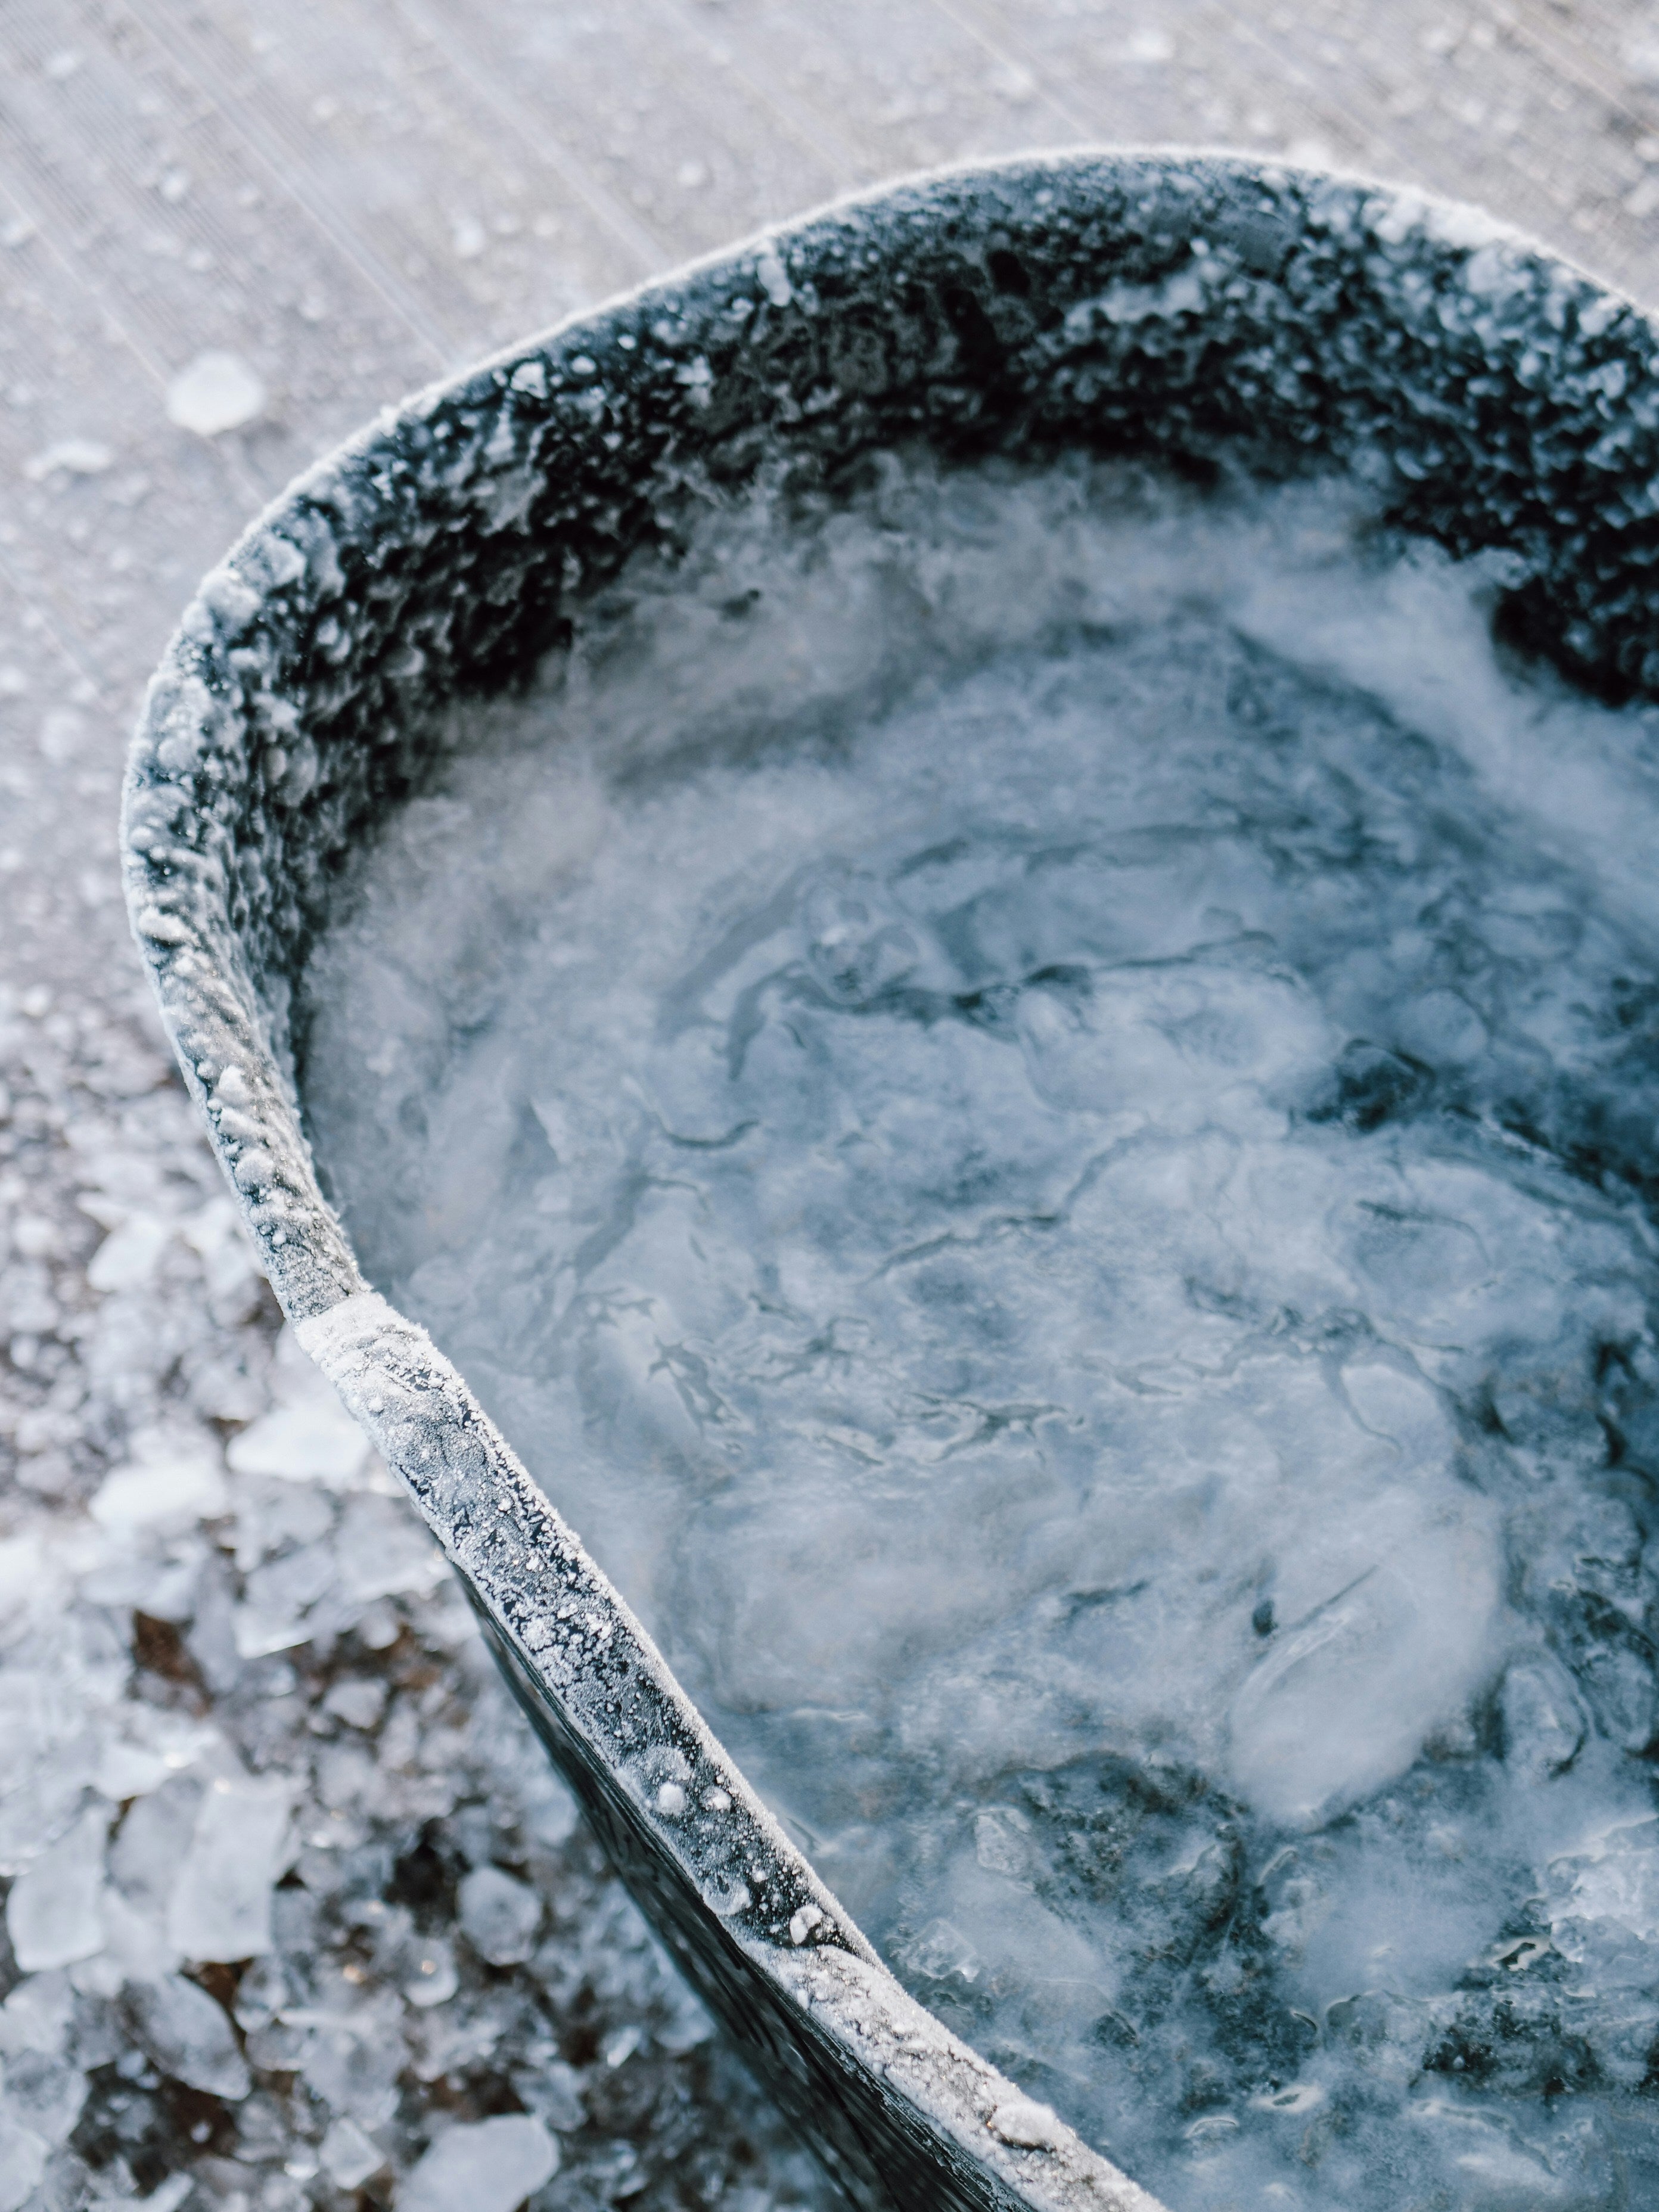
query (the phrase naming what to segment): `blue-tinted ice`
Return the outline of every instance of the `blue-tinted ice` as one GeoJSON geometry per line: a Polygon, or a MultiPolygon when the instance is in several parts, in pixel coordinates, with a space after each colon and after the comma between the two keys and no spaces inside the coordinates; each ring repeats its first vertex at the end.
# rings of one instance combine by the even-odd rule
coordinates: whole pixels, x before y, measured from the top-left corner
{"type": "Polygon", "coordinates": [[[374,1281],[433,1330],[646,1623],[715,1728],[911,1989],[1175,2207],[1584,2208],[1638,2201],[1659,2068],[1659,1810],[1655,1788],[1659,1269],[1650,1212],[1659,1121],[1659,717],[1594,706],[1498,656],[1487,634],[1498,572],[1377,538],[1360,499],[1333,487],[1200,495],[1119,467],[938,473],[893,462],[833,507],[766,496],[690,526],[684,560],[633,568],[538,692],[473,727],[443,790],[411,805],[362,870],[356,912],[313,961],[305,1094],[320,1159],[374,1281]]]}

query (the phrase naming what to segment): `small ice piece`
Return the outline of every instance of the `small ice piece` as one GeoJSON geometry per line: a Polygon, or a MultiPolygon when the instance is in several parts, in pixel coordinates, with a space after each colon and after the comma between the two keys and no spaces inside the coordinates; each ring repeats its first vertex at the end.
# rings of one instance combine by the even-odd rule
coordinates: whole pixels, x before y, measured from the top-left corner
{"type": "Polygon", "coordinates": [[[403,1498],[364,1492],[348,1498],[332,1546],[337,1577],[342,1594],[354,1607],[388,1596],[429,1590],[443,1579],[447,1571],[444,1557],[420,1516],[403,1498]]]}
{"type": "Polygon", "coordinates": [[[414,2168],[398,2194],[398,2212],[511,2212],[558,2171],[559,2152],[556,2141],[540,2120],[525,2114],[507,2114],[453,2126],[436,2140],[414,2168]]]}
{"type": "Polygon", "coordinates": [[[1500,1698],[1506,1765],[1532,1783],[1542,1782],[1567,1771],[1585,1743],[1589,1723],[1569,1676],[1559,1662],[1547,1653],[1512,1664],[1505,1676],[1500,1698]]]}
{"type": "Polygon", "coordinates": [[[88,1266],[87,1280],[92,1288],[104,1294],[140,1288],[150,1280],[173,1234],[173,1223],[138,1210],[107,1236],[88,1266]]]}
{"type": "Polygon", "coordinates": [[[1549,1869],[1552,1936],[1557,1951],[1587,1971],[1591,1987],[1650,1988],[1659,1972],[1659,1819],[1610,1828],[1580,1852],[1553,1861],[1549,1869]]]}
{"type": "Polygon", "coordinates": [[[1230,1711],[1231,1768],[1237,1787],[1260,1813],[1285,1822],[1316,1825],[1409,1768],[1436,1728],[1456,1717],[1480,1685],[1501,1589],[1499,1553],[1493,1529],[1473,1514],[1462,1523],[1449,1520],[1406,1533],[1380,1557],[1352,1556],[1353,1574],[1267,1653],[1246,1679],[1230,1711]]]}
{"type": "Polygon", "coordinates": [[[100,1805],[88,1808],[64,1836],[51,1845],[15,1882],[7,1899],[6,1924],[18,1966],[27,1973],[59,1967],[93,1956],[104,1944],[104,1926],[100,1906],[104,1850],[109,1826],[109,1808],[100,1805]]]}
{"type": "Polygon", "coordinates": [[[54,2148],[67,2141],[86,2103],[89,2085],[86,2074],[76,2065],[50,2051],[25,2050],[9,2053],[0,2069],[4,2105],[10,2114],[54,2148]]]}
{"type": "Polygon", "coordinates": [[[33,2195],[45,2173],[50,2148],[33,2130],[25,2127],[0,2108],[0,2212],[17,2212],[33,2195]]]}
{"type": "Polygon", "coordinates": [[[323,1701],[323,1711],[344,1721],[352,1728],[365,1731],[374,1728],[385,1710],[387,1695],[386,1685],[380,1680],[363,1677],[346,1677],[332,1685],[323,1701]]]}
{"type": "Polygon", "coordinates": [[[56,442],[25,463],[23,473],[31,482],[40,482],[57,472],[80,477],[105,472],[113,465],[114,454],[110,447],[100,441],[72,436],[56,442]]]}
{"type": "Polygon", "coordinates": [[[992,2133],[1002,2142],[1014,2147],[1034,2148],[1054,2148],[1064,2137],[1061,2124],[1050,2107],[1025,2098],[1004,2102],[994,2109],[988,2124],[992,2133]]]}
{"type": "Polygon", "coordinates": [[[357,1489],[373,1450],[368,1439],[340,1402],[331,1384],[297,1347],[290,1347],[287,1330],[280,1345],[273,1377],[277,1403],[234,1437],[226,1452],[233,1473],[295,1480],[313,1480],[336,1490],[357,1489]]]}
{"type": "Polygon", "coordinates": [[[94,1519],[112,1534],[125,1536],[185,1527],[199,1519],[214,1517],[227,1510],[228,1495],[215,1442],[204,1431],[178,1431],[154,1429],[139,1432],[131,1441],[130,1461],[108,1474],[88,1507],[94,1519]]]}
{"type": "Polygon", "coordinates": [[[668,1818],[677,1818],[684,1812],[688,1801],[685,1790],[678,1782],[668,1781],[662,1784],[656,1792],[655,1801],[658,1810],[668,1818]]]}
{"type": "Polygon", "coordinates": [[[135,2039],[164,2075],[185,2085],[236,2102],[247,2095],[252,2081],[225,2012],[200,1986],[179,1973],[167,1973],[153,1980],[130,1984],[122,2000],[122,2012],[135,2039]]]}
{"type": "Polygon", "coordinates": [[[167,390],[166,406],[169,421],[203,437],[211,437],[246,424],[260,413],[266,404],[266,388],[256,371],[240,355],[211,348],[198,354],[171,379],[167,390]]]}
{"type": "Polygon", "coordinates": [[[428,2010],[447,2002],[459,1986],[452,1947],[439,1936],[414,1940],[407,1947],[400,1984],[408,2001],[419,2009],[428,2010]]]}
{"type": "Polygon", "coordinates": [[[459,1924],[474,1948],[489,1964],[501,1966],[520,1962],[531,1955],[542,1913],[541,1900],[531,1888],[491,1864],[472,1869],[459,1886],[459,1924]]]}
{"type": "Polygon", "coordinates": [[[386,2155],[351,2118],[343,2116],[331,2122],[319,2148],[323,2171],[337,2189],[353,2191],[387,2163],[386,2155]]]}
{"type": "Polygon", "coordinates": [[[189,1848],[177,1874],[168,1905],[168,1936],[182,1956],[191,1960],[234,1962],[271,1949],[271,1891],[284,1866],[293,1785],[284,1776],[216,1778],[203,1793],[189,1848]]]}

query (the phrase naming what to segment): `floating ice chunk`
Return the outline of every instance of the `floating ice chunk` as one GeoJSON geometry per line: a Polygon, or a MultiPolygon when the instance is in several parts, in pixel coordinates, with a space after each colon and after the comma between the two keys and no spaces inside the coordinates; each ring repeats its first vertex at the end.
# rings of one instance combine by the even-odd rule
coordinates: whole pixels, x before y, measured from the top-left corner
{"type": "Polygon", "coordinates": [[[106,1475],[88,1507],[94,1518],[112,1534],[127,1535],[185,1527],[198,1519],[216,1517],[227,1509],[227,1493],[216,1446],[205,1431],[143,1431],[132,1439],[131,1460],[106,1475]]]}
{"type": "Polygon", "coordinates": [[[324,2171],[337,2189],[352,2191],[387,2163],[386,2155],[350,2118],[343,2117],[333,2120],[323,2138],[319,2154],[324,2171]]]}
{"type": "Polygon", "coordinates": [[[410,1941],[401,1972],[400,1986],[410,2002],[423,2011],[446,2003],[454,1996],[459,1985],[452,1946],[441,1937],[436,1936],[410,1941]]]}
{"type": "Polygon", "coordinates": [[[104,1925],[100,1905],[104,1851],[111,1818],[106,1807],[89,1808],[73,1827],[15,1881],[7,1899],[7,1927],[18,1965],[26,1973],[63,1966],[94,1954],[104,1943],[104,1925]]]}
{"type": "Polygon", "coordinates": [[[510,2212],[552,2177],[560,2165],[557,2142],[540,2120],[528,2115],[511,2114],[453,2126],[433,2144],[410,2173],[399,2193],[398,2212],[510,2212]]]}
{"type": "Polygon", "coordinates": [[[198,1984],[174,1972],[128,1985],[122,2010],[136,2039],[163,2074],[186,2085],[235,2101],[247,2095],[252,2080],[224,2010],[198,1984]]]}
{"type": "Polygon", "coordinates": [[[255,418],[265,406],[266,389],[260,377],[240,355],[212,348],[198,355],[170,380],[166,394],[167,414],[172,423],[206,438],[243,426],[255,418]]]}
{"type": "Polygon", "coordinates": [[[191,1839],[171,1892],[167,1921],[168,1938],[188,1960],[231,1963],[271,1949],[271,1890],[284,1869],[294,1784],[286,1776],[217,1778],[203,1792],[191,1839]]]}
{"type": "Polygon", "coordinates": [[[244,1601],[234,1611],[234,1631],[236,1650],[245,1659],[266,1656],[304,1643],[326,1622],[326,1600],[333,1594],[337,1565],[331,1544],[321,1540],[265,1562],[246,1577],[244,1601]]]}
{"type": "Polygon", "coordinates": [[[1650,1820],[1611,1829],[1594,1840],[1583,1851],[1552,1861],[1549,1871],[1552,1938],[1564,1956],[1589,1969],[1592,1983],[1601,1987],[1650,1987],[1659,1977],[1659,1820],[1650,1820]]]}
{"type": "Polygon", "coordinates": [[[1539,1783],[1565,1771],[1584,1745],[1589,1721],[1565,1668],[1547,1653],[1512,1664],[1505,1676],[1500,1699],[1506,1765],[1531,1782],[1539,1783]]]}
{"type": "Polygon", "coordinates": [[[495,1867],[486,1865],[470,1871],[459,1887],[460,1925],[476,1950],[491,1965],[506,1966],[530,1957],[542,1912],[541,1901],[533,1890],[495,1867]]]}
{"type": "Polygon", "coordinates": [[[1490,1638],[1501,1591],[1501,1555],[1493,1528],[1473,1514],[1419,1528],[1370,1559],[1353,1553],[1352,1577],[1286,1630],[1241,1686],[1230,1713],[1230,1770],[1236,1786],[1259,1813],[1285,1822],[1317,1824],[1410,1767],[1437,1727],[1460,1716],[1490,1666],[1490,1638]]]}

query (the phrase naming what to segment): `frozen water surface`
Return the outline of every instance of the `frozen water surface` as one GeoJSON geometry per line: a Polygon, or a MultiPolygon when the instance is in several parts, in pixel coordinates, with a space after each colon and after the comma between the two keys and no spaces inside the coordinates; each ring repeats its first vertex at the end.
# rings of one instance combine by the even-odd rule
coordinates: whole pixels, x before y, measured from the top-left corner
{"type": "MultiPolygon", "coordinates": [[[[722,1736],[914,1991],[1176,2207],[1611,2207],[1645,2142],[1659,2015],[1651,1456],[1659,1441],[1650,1160],[1659,1111],[1653,851],[1659,717],[1594,706],[1500,656],[1489,635],[1498,569],[1389,542],[1346,489],[1196,491],[1114,466],[937,472],[890,459],[833,506],[768,495],[688,526],[684,559],[631,569],[537,692],[490,714],[363,864],[351,917],[313,959],[305,1085],[317,1151],[374,1280],[434,1331],[649,1627],[722,1736]]],[[[504,1876],[472,1877],[461,1921],[486,1957],[521,1955],[535,1908],[504,1876]]],[[[43,1943],[82,1941],[69,1892],[42,1908],[43,1943]]]]}

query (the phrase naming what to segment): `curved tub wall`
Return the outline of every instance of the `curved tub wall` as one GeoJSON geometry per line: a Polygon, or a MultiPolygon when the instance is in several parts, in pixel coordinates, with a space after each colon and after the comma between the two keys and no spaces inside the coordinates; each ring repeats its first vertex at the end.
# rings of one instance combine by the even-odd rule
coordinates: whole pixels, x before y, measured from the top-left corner
{"type": "Polygon", "coordinates": [[[289,490],[204,582],[150,688],[130,767],[124,829],[129,905],[176,1049],[283,1309],[417,1502],[460,1574],[510,1682],[655,1927],[856,2202],[868,2207],[1156,2207],[908,1999],[748,1790],[639,1627],[428,1338],[368,1290],[317,1182],[300,1117],[289,1000],[352,848],[433,774],[444,701],[507,685],[558,641],[573,609],[640,544],[667,540],[699,486],[742,483],[764,459],[819,476],[870,446],[907,437],[958,453],[1075,444],[1200,459],[1225,452],[1262,471],[1351,465],[1373,476],[1394,519],[1458,552],[1506,548],[1510,634],[1609,696],[1659,690],[1659,620],[1648,586],[1659,545],[1659,333],[1641,313],[1475,215],[1364,184],[1196,156],[1041,159],[919,181],[827,212],[576,321],[393,410],[289,490]]]}

